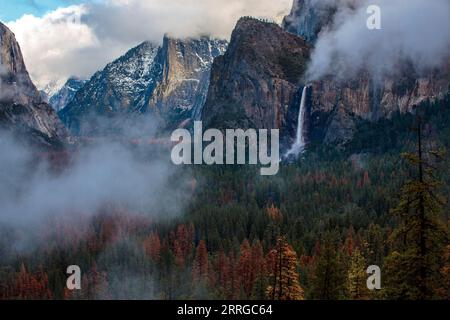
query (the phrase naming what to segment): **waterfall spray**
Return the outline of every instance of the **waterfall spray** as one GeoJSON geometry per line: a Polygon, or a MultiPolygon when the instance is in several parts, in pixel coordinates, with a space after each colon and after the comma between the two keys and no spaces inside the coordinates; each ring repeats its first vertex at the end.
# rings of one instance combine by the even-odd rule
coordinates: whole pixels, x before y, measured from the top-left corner
{"type": "Polygon", "coordinates": [[[285,157],[294,156],[296,156],[304,151],[305,145],[306,144],[304,135],[303,131],[305,114],[306,110],[305,110],[307,94],[307,90],[309,87],[309,85],[306,85],[303,89],[300,103],[297,128],[296,140],[289,151],[286,153],[285,157]]]}

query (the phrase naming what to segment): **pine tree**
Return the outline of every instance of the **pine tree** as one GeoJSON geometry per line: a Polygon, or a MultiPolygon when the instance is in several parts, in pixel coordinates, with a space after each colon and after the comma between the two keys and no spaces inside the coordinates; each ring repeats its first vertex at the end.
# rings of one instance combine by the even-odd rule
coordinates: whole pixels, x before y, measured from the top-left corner
{"type": "Polygon", "coordinates": [[[84,298],[91,300],[98,299],[107,299],[110,297],[109,293],[109,289],[108,278],[106,272],[98,271],[97,264],[94,262],[88,274],[83,277],[82,282],[82,289],[84,298]]]}
{"type": "Polygon", "coordinates": [[[144,244],[143,242],[145,252],[155,261],[159,261],[161,257],[160,255],[161,253],[161,244],[159,235],[156,233],[152,233],[148,238],[144,240],[144,244]]]}
{"type": "Polygon", "coordinates": [[[298,263],[296,254],[292,247],[288,243],[285,237],[279,237],[276,246],[269,254],[267,260],[268,268],[270,273],[269,280],[269,286],[266,292],[267,297],[272,300],[304,300],[304,292],[299,283],[299,276],[297,270],[298,263]]]}
{"type": "Polygon", "coordinates": [[[258,240],[252,245],[251,259],[253,267],[254,277],[254,281],[253,281],[251,298],[258,300],[266,299],[266,290],[268,286],[267,277],[266,272],[267,274],[267,269],[263,248],[260,241],[258,240]]]}
{"type": "Polygon", "coordinates": [[[281,234],[281,227],[283,220],[283,215],[280,209],[278,208],[273,204],[266,209],[266,211],[270,222],[268,226],[269,238],[269,242],[274,245],[276,241],[277,241],[281,234]]]}
{"type": "Polygon", "coordinates": [[[221,248],[216,258],[213,263],[213,275],[215,276],[214,280],[212,284],[216,289],[216,293],[220,299],[226,299],[230,296],[228,288],[229,288],[230,276],[231,268],[229,259],[221,248]]]}
{"type": "Polygon", "coordinates": [[[42,271],[35,274],[28,272],[24,264],[22,263],[19,271],[16,278],[11,291],[11,296],[18,299],[52,299],[52,294],[49,288],[48,277],[46,273],[42,271]]]}
{"type": "Polygon", "coordinates": [[[205,281],[208,279],[209,259],[205,241],[201,240],[198,245],[195,257],[193,264],[193,278],[194,282],[205,281]]]}
{"type": "Polygon", "coordinates": [[[241,285],[245,295],[245,297],[243,297],[248,299],[252,291],[252,289],[254,278],[254,272],[253,268],[251,252],[251,248],[249,243],[247,239],[245,239],[240,248],[240,254],[238,266],[237,265],[240,285],[241,285]]]}
{"type": "Polygon", "coordinates": [[[194,246],[194,228],[192,224],[188,226],[183,224],[177,227],[176,233],[172,234],[173,249],[177,265],[181,267],[184,266],[186,261],[190,256],[194,246]]]}
{"type": "Polygon", "coordinates": [[[264,257],[264,253],[263,248],[260,241],[258,239],[253,245],[251,249],[251,255],[252,269],[254,278],[256,278],[260,276],[264,276],[266,272],[266,265],[264,257]]]}
{"type": "Polygon", "coordinates": [[[396,250],[389,255],[386,260],[386,294],[389,298],[404,299],[430,299],[434,297],[439,277],[439,271],[444,250],[447,239],[445,229],[440,221],[441,209],[445,199],[438,195],[438,190],[441,185],[435,176],[436,169],[431,162],[433,157],[442,158],[442,152],[426,151],[423,145],[421,120],[419,118],[417,130],[418,145],[416,153],[408,153],[402,154],[412,169],[411,179],[402,188],[398,205],[391,212],[399,219],[399,225],[390,238],[395,243],[396,250]]]}
{"type": "Polygon", "coordinates": [[[371,223],[367,231],[365,236],[363,245],[361,249],[364,255],[367,259],[369,265],[376,265],[381,266],[385,255],[385,242],[383,233],[380,226],[376,224],[371,223]]]}
{"type": "Polygon", "coordinates": [[[353,254],[354,249],[355,245],[355,241],[354,240],[355,234],[353,226],[350,226],[348,230],[346,238],[344,244],[344,248],[343,248],[346,254],[347,254],[350,256],[354,255],[353,254]]]}
{"type": "Polygon", "coordinates": [[[442,280],[440,286],[437,291],[439,298],[447,300],[450,300],[450,245],[446,246],[446,251],[444,257],[445,261],[443,266],[440,271],[441,273],[442,280]]]}
{"type": "Polygon", "coordinates": [[[353,300],[364,300],[369,298],[369,294],[366,282],[367,278],[366,269],[366,262],[359,249],[356,249],[353,254],[351,258],[350,265],[347,277],[347,285],[348,297],[353,300]]]}
{"type": "Polygon", "coordinates": [[[344,292],[346,275],[344,266],[341,262],[341,258],[333,242],[330,234],[327,234],[323,243],[320,247],[319,254],[316,258],[313,275],[311,280],[312,286],[312,295],[314,299],[325,300],[336,300],[344,297],[344,292]]]}

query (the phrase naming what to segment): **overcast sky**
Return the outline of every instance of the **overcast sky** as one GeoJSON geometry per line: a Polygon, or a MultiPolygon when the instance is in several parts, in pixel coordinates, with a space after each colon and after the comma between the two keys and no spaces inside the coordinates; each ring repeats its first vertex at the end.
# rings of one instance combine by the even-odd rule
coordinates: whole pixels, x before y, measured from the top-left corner
{"type": "Polygon", "coordinates": [[[62,83],[70,76],[86,78],[134,46],[146,40],[160,42],[165,32],[177,37],[195,36],[205,34],[227,39],[240,16],[248,15],[278,20],[288,13],[292,4],[292,0],[72,0],[0,0],[0,19],[12,29],[21,46],[28,69],[35,83],[41,88],[54,81],[62,83]]]}

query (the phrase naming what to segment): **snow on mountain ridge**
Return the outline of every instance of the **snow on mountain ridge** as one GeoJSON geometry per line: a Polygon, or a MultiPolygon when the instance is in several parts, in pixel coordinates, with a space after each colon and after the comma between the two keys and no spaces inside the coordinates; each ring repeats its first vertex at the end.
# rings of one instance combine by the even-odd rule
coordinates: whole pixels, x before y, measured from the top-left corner
{"type": "Polygon", "coordinates": [[[73,77],[70,77],[66,82],[63,87],[54,94],[48,98],[48,102],[53,108],[57,112],[65,108],[73,99],[78,91],[84,86],[87,81],[73,77]]]}
{"type": "Polygon", "coordinates": [[[227,41],[203,37],[199,39],[186,39],[182,40],[165,37],[161,46],[156,46],[149,42],[145,42],[130,50],[123,56],[110,63],[102,70],[94,74],[81,90],[77,92],[73,100],[59,114],[68,127],[76,134],[90,134],[99,130],[91,128],[92,116],[128,116],[132,114],[151,113],[167,127],[176,126],[188,119],[192,119],[199,115],[205,99],[209,83],[210,70],[215,57],[222,55],[227,49],[227,41]]]}

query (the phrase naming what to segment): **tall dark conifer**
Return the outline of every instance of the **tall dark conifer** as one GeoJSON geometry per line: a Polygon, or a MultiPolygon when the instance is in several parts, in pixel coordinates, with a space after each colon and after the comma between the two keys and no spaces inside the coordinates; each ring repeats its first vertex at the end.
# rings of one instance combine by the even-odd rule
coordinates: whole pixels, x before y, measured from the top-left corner
{"type": "Polygon", "coordinates": [[[442,264],[442,259],[445,246],[448,241],[447,235],[441,220],[442,207],[445,201],[439,194],[441,184],[436,175],[437,169],[436,165],[443,156],[442,152],[425,149],[423,139],[423,128],[420,117],[418,118],[417,131],[417,152],[403,154],[411,169],[411,174],[401,191],[398,206],[390,211],[397,217],[399,224],[391,237],[395,249],[386,259],[386,293],[388,297],[400,299],[430,299],[434,297],[439,280],[439,270],[442,264]]]}

